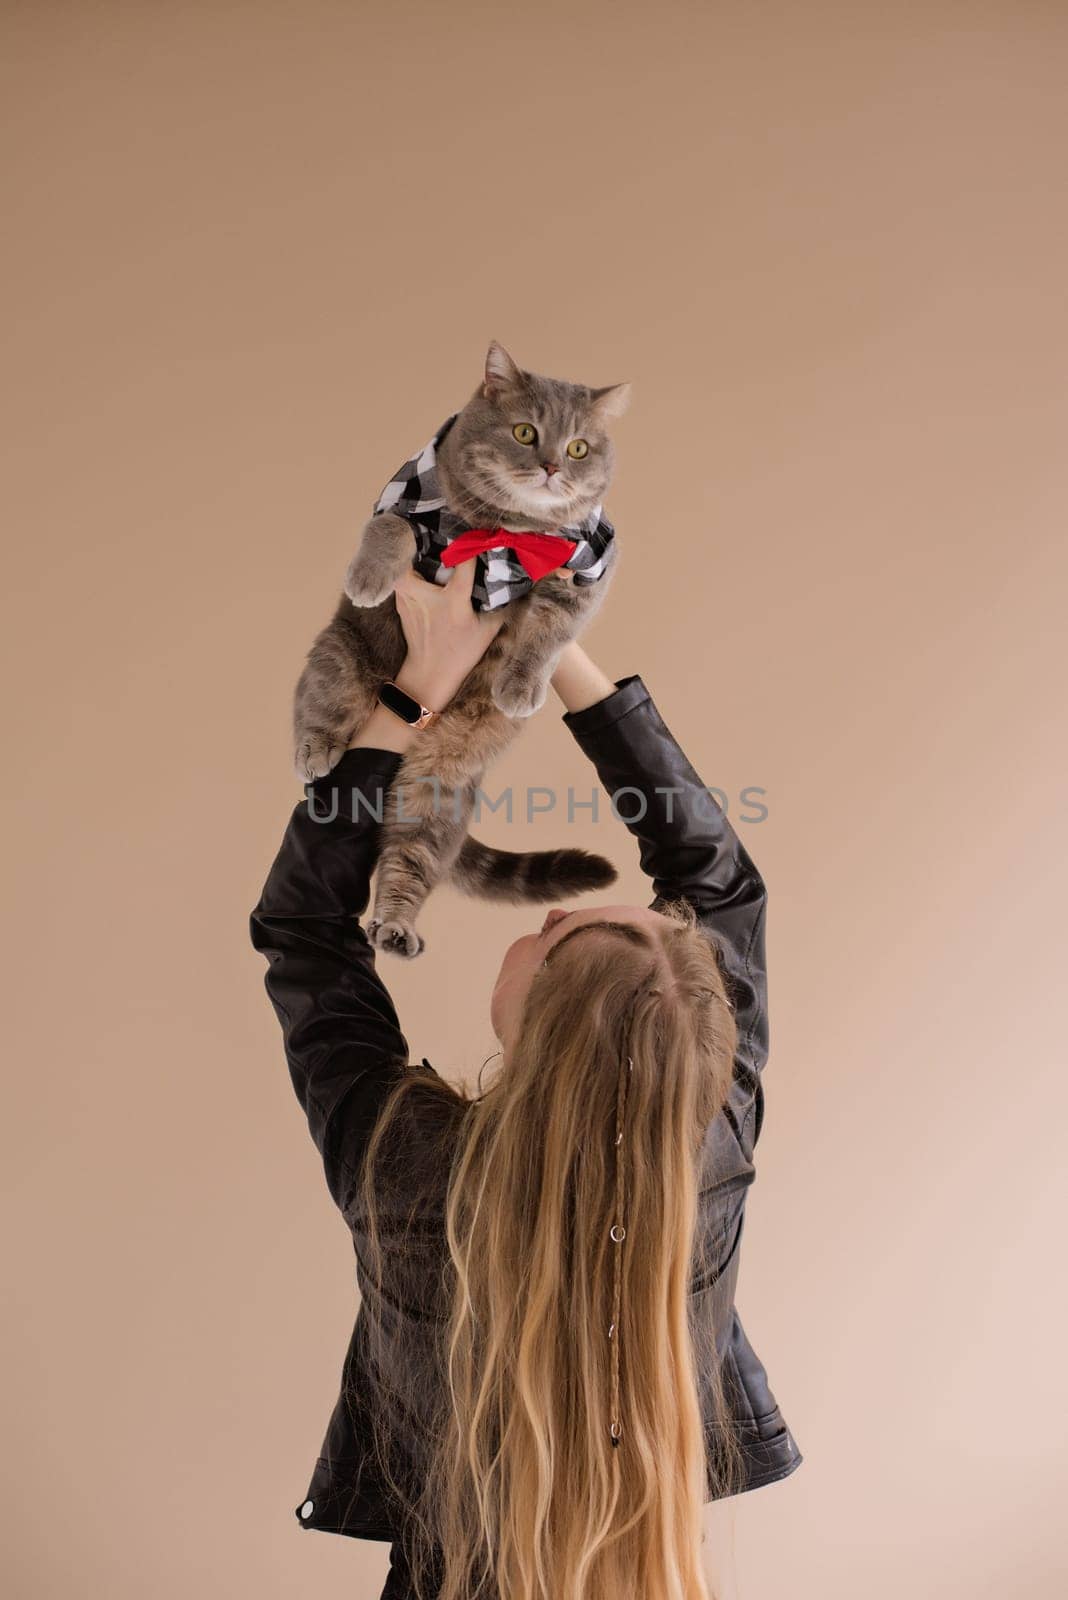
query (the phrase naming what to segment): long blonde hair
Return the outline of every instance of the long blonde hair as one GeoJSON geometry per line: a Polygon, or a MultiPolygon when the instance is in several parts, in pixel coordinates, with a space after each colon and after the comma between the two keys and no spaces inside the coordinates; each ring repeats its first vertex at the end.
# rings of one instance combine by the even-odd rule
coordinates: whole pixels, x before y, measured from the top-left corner
{"type": "MultiPolygon", "coordinates": [[[[398,1411],[381,1390],[373,1421],[378,1457],[405,1512],[403,1541],[418,1594],[456,1600],[709,1600],[700,1552],[704,1502],[733,1488],[738,1462],[713,1353],[695,1347],[690,1290],[697,1274],[708,1277],[698,1216],[701,1138],[727,1095],[736,1041],[734,1020],[714,946],[682,901],[660,923],[585,922],[556,941],[530,985],[516,1042],[487,1091],[475,1097],[413,1068],[392,1093],[367,1150],[361,1188],[376,1285],[391,1275],[376,1223],[379,1154],[400,1107],[418,1089],[437,1102],[453,1132],[444,1206],[448,1253],[433,1355],[438,1403],[424,1384],[418,1444],[399,1438],[398,1411]],[[717,1415],[710,1444],[703,1428],[697,1364],[717,1415]]],[[[371,1361],[384,1384],[386,1363],[371,1361]]]]}

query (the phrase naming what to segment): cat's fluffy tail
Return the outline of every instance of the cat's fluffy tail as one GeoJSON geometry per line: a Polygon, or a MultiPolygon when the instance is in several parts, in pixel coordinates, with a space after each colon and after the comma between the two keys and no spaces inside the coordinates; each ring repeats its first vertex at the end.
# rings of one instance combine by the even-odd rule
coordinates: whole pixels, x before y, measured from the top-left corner
{"type": "Polygon", "coordinates": [[[519,852],[496,849],[468,837],[451,869],[451,880],[466,893],[485,899],[512,902],[544,902],[610,886],[617,878],[616,869],[606,858],[577,848],[561,848],[547,851],[519,852]]]}

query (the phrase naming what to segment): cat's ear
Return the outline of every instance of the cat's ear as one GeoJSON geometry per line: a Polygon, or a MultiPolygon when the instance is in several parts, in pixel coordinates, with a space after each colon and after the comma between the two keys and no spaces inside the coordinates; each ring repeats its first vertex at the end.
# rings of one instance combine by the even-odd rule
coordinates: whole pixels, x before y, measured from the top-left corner
{"type": "Polygon", "coordinates": [[[628,406],[631,396],[631,385],[627,382],[591,390],[591,407],[598,419],[603,422],[609,422],[621,416],[628,406]]]}
{"type": "Polygon", "coordinates": [[[493,339],[490,343],[485,362],[485,372],[482,391],[484,397],[493,399],[521,385],[521,372],[516,363],[500,343],[493,339]]]}

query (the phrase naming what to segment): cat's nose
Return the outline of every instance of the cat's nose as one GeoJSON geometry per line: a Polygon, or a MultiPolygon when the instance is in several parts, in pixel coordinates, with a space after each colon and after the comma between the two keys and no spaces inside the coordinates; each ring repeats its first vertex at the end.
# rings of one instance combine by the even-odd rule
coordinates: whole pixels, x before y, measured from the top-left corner
{"type": "Polygon", "coordinates": [[[542,463],[544,469],[549,477],[559,471],[559,465],[553,462],[546,461],[542,463]]]}

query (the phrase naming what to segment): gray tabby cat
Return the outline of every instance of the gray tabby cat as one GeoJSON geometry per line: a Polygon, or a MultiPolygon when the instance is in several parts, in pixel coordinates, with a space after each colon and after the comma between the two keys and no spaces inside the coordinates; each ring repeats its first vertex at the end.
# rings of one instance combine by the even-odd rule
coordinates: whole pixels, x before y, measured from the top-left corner
{"type": "MultiPolygon", "coordinates": [[[[436,723],[420,731],[404,756],[383,815],[373,914],[365,929],[374,947],[412,958],[425,946],[414,925],[425,898],[444,876],[469,894],[509,901],[546,901],[608,885],[617,876],[609,861],[576,848],[520,853],[492,849],[466,835],[485,768],[543,703],[558,656],[602,604],[617,559],[612,541],[603,577],[583,586],[573,570],[554,570],[504,606],[504,621],[484,656],[436,723]],[[396,790],[403,791],[402,815],[397,817],[396,790]]],[[[439,444],[436,457],[439,492],[464,528],[498,528],[543,533],[578,524],[601,504],[611,478],[615,452],[607,429],[630,399],[628,383],[596,389],[524,371],[495,340],[488,349],[483,380],[439,444]]],[[[295,764],[298,777],[306,783],[330,771],[375,705],[379,685],[399,671],[406,648],[393,594],[395,583],[417,557],[416,536],[406,518],[385,509],[367,521],[334,618],[316,638],[297,686],[294,709],[295,764]]]]}

